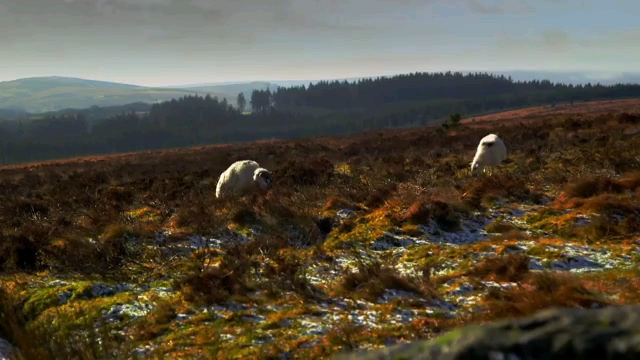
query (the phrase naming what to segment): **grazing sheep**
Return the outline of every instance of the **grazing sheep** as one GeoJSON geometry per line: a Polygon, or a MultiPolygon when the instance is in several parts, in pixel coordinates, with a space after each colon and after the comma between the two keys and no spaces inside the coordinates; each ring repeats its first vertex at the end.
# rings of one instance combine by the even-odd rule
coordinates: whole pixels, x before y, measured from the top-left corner
{"type": "Polygon", "coordinates": [[[250,160],[242,160],[234,163],[221,174],[216,187],[216,197],[219,198],[226,195],[238,194],[241,195],[253,191],[265,192],[271,187],[272,179],[272,173],[266,169],[261,167],[257,162],[250,160]]]}
{"type": "Polygon", "coordinates": [[[473,173],[480,168],[486,173],[486,168],[489,166],[490,174],[493,174],[493,167],[498,166],[506,158],[506,148],[502,140],[496,134],[490,134],[481,139],[474,158],[471,164],[471,173],[473,173]]]}

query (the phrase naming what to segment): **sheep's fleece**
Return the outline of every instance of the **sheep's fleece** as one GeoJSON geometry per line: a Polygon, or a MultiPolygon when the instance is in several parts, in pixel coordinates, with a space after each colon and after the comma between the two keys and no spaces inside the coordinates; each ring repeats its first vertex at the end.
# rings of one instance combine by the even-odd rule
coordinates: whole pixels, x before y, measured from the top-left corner
{"type": "Polygon", "coordinates": [[[485,167],[489,167],[498,166],[506,158],[506,148],[502,140],[496,134],[490,134],[481,139],[474,158],[471,164],[471,172],[480,169],[484,170],[485,167]]]}
{"type": "MultiPolygon", "coordinates": [[[[263,168],[256,162],[252,160],[242,160],[234,163],[221,174],[216,187],[216,197],[220,197],[225,195],[242,193],[248,191],[257,186],[256,182],[258,173],[265,172],[269,175],[269,181],[271,173],[267,170],[263,168]]],[[[271,183],[267,183],[268,186],[271,183]]]]}

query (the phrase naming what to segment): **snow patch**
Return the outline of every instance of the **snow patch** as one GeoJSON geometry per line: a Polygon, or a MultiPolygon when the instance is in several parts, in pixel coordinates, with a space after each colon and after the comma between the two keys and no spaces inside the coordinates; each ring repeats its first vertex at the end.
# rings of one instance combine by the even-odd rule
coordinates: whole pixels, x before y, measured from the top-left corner
{"type": "Polygon", "coordinates": [[[127,317],[133,317],[133,318],[145,316],[153,309],[153,305],[137,302],[133,302],[128,304],[116,304],[108,311],[102,316],[106,320],[116,321],[120,321],[127,317]]]}
{"type": "Polygon", "coordinates": [[[371,245],[371,249],[375,251],[383,251],[388,250],[399,247],[406,248],[407,246],[415,244],[415,239],[408,237],[401,236],[395,235],[389,232],[384,232],[380,238],[374,240],[371,245]]]}
{"type": "Polygon", "coordinates": [[[484,240],[488,237],[488,233],[483,229],[491,222],[490,218],[478,214],[467,217],[463,217],[460,221],[460,230],[453,232],[448,232],[441,229],[436,222],[432,220],[428,225],[419,225],[419,229],[427,235],[422,239],[433,244],[442,244],[463,245],[475,243],[484,240]]]}
{"type": "Polygon", "coordinates": [[[7,340],[0,338],[0,360],[10,360],[14,354],[14,349],[13,347],[7,340]]]}

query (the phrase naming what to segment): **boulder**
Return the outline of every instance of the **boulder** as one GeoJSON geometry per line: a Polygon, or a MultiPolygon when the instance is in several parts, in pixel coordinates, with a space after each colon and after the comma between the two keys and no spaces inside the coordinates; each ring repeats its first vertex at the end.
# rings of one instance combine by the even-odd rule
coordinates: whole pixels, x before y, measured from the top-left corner
{"type": "Polygon", "coordinates": [[[543,359],[547,360],[592,359],[620,360],[625,359],[640,359],[640,306],[611,306],[597,309],[554,308],[541,311],[529,317],[510,319],[483,325],[471,325],[454,330],[436,339],[395,345],[380,350],[339,354],[333,359],[338,360],[372,360],[376,359],[419,360],[524,360],[543,359]]]}

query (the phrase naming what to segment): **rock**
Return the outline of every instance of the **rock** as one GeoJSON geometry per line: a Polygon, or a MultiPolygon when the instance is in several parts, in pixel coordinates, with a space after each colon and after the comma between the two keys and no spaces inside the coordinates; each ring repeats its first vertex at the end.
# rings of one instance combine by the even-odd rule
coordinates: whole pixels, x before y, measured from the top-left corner
{"type": "Polygon", "coordinates": [[[423,360],[470,360],[517,359],[524,360],[543,359],[548,360],[559,359],[640,359],[640,306],[611,306],[600,309],[579,309],[557,308],[544,310],[528,317],[507,320],[485,325],[472,325],[454,330],[436,339],[429,341],[421,341],[396,345],[375,351],[340,354],[333,358],[337,360],[363,360],[386,359],[423,360]]]}
{"type": "Polygon", "coordinates": [[[408,246],[414,244],[413,240],[407,237],[402,237],[394,235],[386,231],[381,237],[373,241],[371,245],[371,249],[375,251],[383,251],[398,247],[402,247],[403,248],[408,246]]]}
{"type": "Polygon", "coordinates": [[[0,338],[0,360],[8,360],[12,358],[14,354],[14,349],[10,343],[4,339],[0,338]]]}

